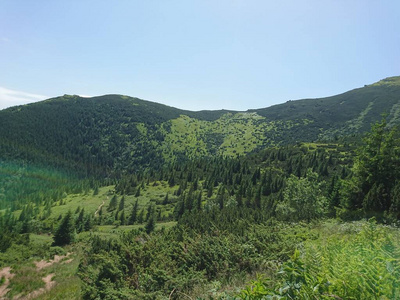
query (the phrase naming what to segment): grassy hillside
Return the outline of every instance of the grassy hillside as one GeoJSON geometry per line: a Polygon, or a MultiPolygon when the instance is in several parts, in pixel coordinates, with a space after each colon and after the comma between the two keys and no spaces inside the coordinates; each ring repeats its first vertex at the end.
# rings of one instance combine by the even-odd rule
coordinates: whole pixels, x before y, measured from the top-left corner
{"type": "Polygon", "coordinates": [[[388,114],[388,118],[393,125],[399,123],[400,77],[390,77],[373,84],[331,97],[293,101],[289,101],[283,104],[277,105],[267,108],[249,111],[254,111],[270,120],[300,120],[307,119],[311,121],[309,126],[304,129],[304,134],[303,139],[329,139],[335,136],[358,134],[369,130],[370,124],[375,122],[380,119],[383,113],[388,114]]]}
{"type": "Polygon", "coordinates": [[[400,293],[398,284],[400,251],[397,225],[400,218],[400,131],[395,128],[400,112],[398,101],[400,78],[395,77],[330,98],[293,101],[269,108],[244,112],[216,111],[189,112],[134,98],[116,95],[88,98],[65,96],[34,104],[11,108],[0,112],[0,298],[79,299],[261,299],[265,296],[283,299],[372,299],[377,296],[383,299],[397,299],[400,293]],[[375,124],[362,142],[358,136],[387,110],[388,116],[375,124]],[[372,217],[369,221],[352,221],[372,217]]]}
{"type": "Polygon", "coordinates": [[[370,124],[380,119],[382,113],[387,112],[389,124],[394,125],[399,122],[400,110],[400,77],[392,77],[371,85],[328,98],[299,100],[266,108],[244,112],[212,111],[190,112],[151,102],[125,96],[115,95],[87,98],[67,95],[37,103],[15,107],[0,111],[0,154],[3,159],[17,159],[74,171],[84,176],[91,174],[102,178],[113,176],[122,171],[130,171],[140,168],[161,166],[164,162],[204,156],[223,155],[234,157],[259,150],[266,146],[323,140],[331,140],[337,137],[362,133],[370,128],[370,124]]]}
{"type": "MultiPolygon", "coordinates": [[[[308,293],[310,287],[314,296],[327,292],[339,296],[355,295],[359,290],[367,300],[372,291],[363,289],[363,282],[377,282],[377,291],[386,296],[397,295],[398,289],[389,290],[381,277],[395,282],[398,271],[398,231],[371,223],[344,224],[339,220],[326,221],[327,217],[348,217],[361,216],[363,211],[350,210],[345,189],[351,182],[351,168],[355,155],[353,145],[333,143],[306,143],[291,146],[269,148],[237,158],[220,157],[196,159],[165,165],[160,169],[123,175],[114,185],[100,186],[74,193],[64,193],[61,198],[26,204],[21,211],[4,211],[0,218],[1,230],[0,270],[8,270],[13,276],[7,283],[9,299],[18,294],[28,296],[45,288],[39,299],[56,299],[66,295],[71,299],[180,299],[184,296],[201,299],[258,299],[259,293],[308,293]],[[69,215],[71,221],[68,232],[74,238],[61,248],[52,244],[69,215]],[[344,291],[341,278],[351,278],[354,270],[364,274],[360,281],[352,280],[350,291],[344,291]],[[351,269],[345,267],[345,260],[340,260],[340,264],[330,264],[331,260],[344,253],[352,261],[351,269]],[[55,254],[63,255],[72,254],[39,271],[35,264],[44,260],[46,265],[55,261],[55,254]],[[371,247],[375,247],[380,254],[379,264],[374,262],[371,247]],[[365,257],[373,267],[367,268],[359,261],[365,257]],[[292,267],[298,274],[293,275],[282,273],[292,267]],[[288,289],[281,289],[288,281],[291,285],[288,289]],[[325,284],[325,278],[333,283],[332,287],[325,284]],[[349,252],[356,245],[360,250],[349,252]],[[321,267],[313,268],[315,261],[321,267]],[[296,280],[303,280],[300,286],[296,280]],[[265,277],[257,277],[261,272],[265,277]],[[293,257],[298,252],[302,255],[293,257]]],[[[190,123],[190,118],[181,118],[190,123]]]]}

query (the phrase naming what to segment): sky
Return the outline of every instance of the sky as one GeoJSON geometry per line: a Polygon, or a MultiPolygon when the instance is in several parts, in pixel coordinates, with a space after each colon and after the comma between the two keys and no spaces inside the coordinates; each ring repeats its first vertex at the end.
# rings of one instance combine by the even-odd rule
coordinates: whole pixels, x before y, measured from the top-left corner
{"type": "Polygon", "coordinates": [[[190,110],[220,109],[243,110],[266,107],[291,100],[331,96],[392,76],[400,75],[400,0],[394,0],[272,0],[123,0],[113,1],[91,0],[18,0],[0,0],[0,108],[33,102],[66,94],[89,96],[108,94],[123,94],[190,110]]]}

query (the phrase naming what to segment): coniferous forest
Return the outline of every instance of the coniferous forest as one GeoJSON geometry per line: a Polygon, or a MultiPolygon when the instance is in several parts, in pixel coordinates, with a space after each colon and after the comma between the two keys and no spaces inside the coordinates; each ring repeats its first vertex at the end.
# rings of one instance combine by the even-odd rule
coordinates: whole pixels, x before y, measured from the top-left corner
{"type": "Polygon", "coordinates": [[[189,112],[126,96],[111,95],[86,99],[67,95],[33,104],[0,110],[0,299],[180,299],[400,299],[400,184],[399,77],[392,77],[366,87],[328,98],[293,101],[268,108],[244,112],[222,111],[189,112]]]}

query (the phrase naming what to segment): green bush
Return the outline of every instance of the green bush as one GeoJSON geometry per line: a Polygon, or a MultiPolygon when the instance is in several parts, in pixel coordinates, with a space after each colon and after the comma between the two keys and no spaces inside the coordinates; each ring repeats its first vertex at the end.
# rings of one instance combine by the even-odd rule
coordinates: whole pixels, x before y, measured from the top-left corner
{"type": "Polygon", "coordinates": [[[368,222],[363,223],[361,231],[350,234],[337,233],[332,235],[326,239],[305,242],[304,247],[301,251],[296,250],[291,259],[284,263],[278,273],[268,279],[262,277],[252,283],[238,295],[242,299],[384,299],[400,299],[400,246],[397,232],[393,233],[391,229],[376,224],[373,219],[368,222]]]}

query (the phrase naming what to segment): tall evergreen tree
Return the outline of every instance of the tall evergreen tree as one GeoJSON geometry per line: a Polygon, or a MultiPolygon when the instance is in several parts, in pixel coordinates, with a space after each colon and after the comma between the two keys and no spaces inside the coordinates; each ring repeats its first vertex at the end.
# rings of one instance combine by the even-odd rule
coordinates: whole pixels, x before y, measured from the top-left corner
{"type": "Polygon", "coordinates": [[[121,223],[121,225],[125,225],[126,221],[125,216],[125,212],[123,209],[122,211],[119,218],[121,223]]]}
{"type": "Polygon", "coordinates": [[[125,206],[125,196],[122,196],[121,200],[120,201],[118,209],[119,211],[124,210],[125,206]]]}
{"type": "Polygon", "coordinates": [[[80,212],[76,220],[76,229],[78,233],[82,232],[84,229],[84,209],[83,207],[80,211],[80,212]]]}
{"type": "Polygon", "coordinates": [[[148,219],[145,226],[145,230],[147,234],[149,234],[154,231],[155,227],[155,221],[153,213],[148,219]]]}
{"type": "Polygon", "coordinates": [[[362,208],[367,215],[378,213],[387,212],[391,209],[393,200],[392,196],[397,181],[400,176],[400,142],[398,128],[389,129],[385,117],[381,121],[372,126],[371,132],[367,134],[364,140],[365,145],[358,149],[358,154],[353,169],[354,176],[347,184],[342,202],[343,206],[352,210],[362,208]]]}
{"type": "Polygon", "coordinates": [[[56,231],[54,236],[53,238],[54,240],[53,245],[57,246],[61,246],[69,244],[75,241],[75,229],[73,217],[71,211],[67,211],[69,212],[65,215],[56,231]]]}
{"type": "Polygon", "coordinates": [[[142,224],[144,220],[144,209],[141,209],[141,210],[138,216],[137,221],[139,224],[142,224]]]}
{"type": "Polygon", "coordinates": [[[116,195],[113,195],[113,196],[110,201],[110,203],[107,210],[110,211],[112,211],[116,209],[118,204],[118,200],[116,195]]]}
{"type": "Polygon", "coordinates": [[[138,201],[137,199],[134,205],[133,205],[131,213],[129,217],[129,224],[132,225],[136,223],[138,217],[137,213],[138,215],[138,201]]]}

